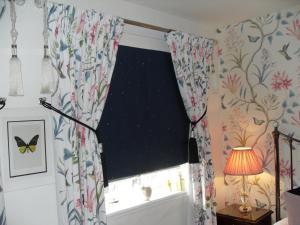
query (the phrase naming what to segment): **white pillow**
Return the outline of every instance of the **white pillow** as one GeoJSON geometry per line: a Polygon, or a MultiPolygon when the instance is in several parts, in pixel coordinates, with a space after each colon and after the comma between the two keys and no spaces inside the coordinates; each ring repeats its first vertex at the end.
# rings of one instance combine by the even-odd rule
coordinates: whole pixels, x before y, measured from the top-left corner
{"type": "Polygon", "coordinates": [[[284,193],[284,196],[286,203],[287,210],[288,220],[289,225],[300,225],[300,186],[299,188],[288,191],[284,193]]]}

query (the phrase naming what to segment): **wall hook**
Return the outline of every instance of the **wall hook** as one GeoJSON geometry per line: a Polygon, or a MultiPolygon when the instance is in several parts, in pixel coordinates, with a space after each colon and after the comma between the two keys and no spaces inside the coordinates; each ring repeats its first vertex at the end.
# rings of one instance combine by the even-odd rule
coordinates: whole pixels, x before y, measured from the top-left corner
{"type": "Polygon", "coordinates": [[[0,110],[4,108],[6,104],[6,98],[0,98],[0,110]]]}

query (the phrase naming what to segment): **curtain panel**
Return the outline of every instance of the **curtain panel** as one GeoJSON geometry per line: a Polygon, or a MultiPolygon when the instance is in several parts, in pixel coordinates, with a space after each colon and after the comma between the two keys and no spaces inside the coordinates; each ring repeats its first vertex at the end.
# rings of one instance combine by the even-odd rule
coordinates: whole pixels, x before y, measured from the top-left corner
{"type": "MultiPolygon", "coordinates": [[[[124,23],[121,18],[110,16],[91,10],[79,10],[72,6],[54,3],[48,3],[48,18],[49,46],[52,63],[58,76],[56,89],[52,97],[53,106],[82,122],[96,129],[100,120],[108,92],[115,63],[119,42],[123,32],[124,23]]],[[[56,171],[59,220],[59,225],[79,225],[106,224],[103,177],[101,158],[102,146],[93,132],[55,113],[53,117],[57,171],[56,171]]]]}
{"type": "Polygon", "coordinates": [[[5,211],[4,196],[3,191],[2,184],[1,169],[0,172],[0,225],[6,225],[6,218],[5,211]]]}
{"type": "MultiPolygon", "coordinates": [[[[202,116],[206,109],[208,98],[208,72],[211,65],[211,60],[213,52],[213,44],[211,40],[185,33],[173,31],[169,33],[165,36],[168,45],[170,49],[178,85],[185,107],[188,116],[191,122],[195,122],[202,116]]],[[[214,177],[210,144],[210,139],[207,126],[207,119],[206,116],[194,127],[194,134],[197,144],[199,163],[190,164],[190,209],[188,221],[188,225],[216,225],[215,200],[215,194],[214,177]]]]}

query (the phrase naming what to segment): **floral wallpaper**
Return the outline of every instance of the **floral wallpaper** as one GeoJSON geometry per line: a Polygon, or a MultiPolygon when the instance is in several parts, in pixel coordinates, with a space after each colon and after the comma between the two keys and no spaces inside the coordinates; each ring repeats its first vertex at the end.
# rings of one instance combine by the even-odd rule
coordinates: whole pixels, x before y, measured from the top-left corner
{"type": "MultiPolygon", "coordinates": [[[[290,134],[294,133],[295,137],[300,138],[300,34],[300,7],[296,9],[283,11],[247,20],[237,24],[228,26],[217,30],[218,45],[215,49],[218,72],[219,93],[222,113],[221,126],[222,131],[223,169],[225,164],[227,156],[233,147],[240,146],[252,146],[263,163],[264,173],[261,175],[249,177],[250,203],[255,206],[274,209],[275,204],[274,169],[274,157],[272,132],[275,124],[279,124],[279,130],[290,134]]],[[[225,176],[224,181],[227,195],[223,197],[226,204],[239,202],[239,193],[241,182],[241,177],[225,176]]],[[[281,172],[282,181],[285,181],[285,188],[289,187],[289,179],[290,175],[289,168],[290,163],[288,152],[283,150],[289,149],[285,139],[280,141],[282,151],[280,156],[281,172]]],[[[295,152],[294,162],[295,168],[293,172],[300,178],[300,147],[295,144],[294,148],[299,150],[295,152]]],[[[295,180],[297,186],[300,182],[296,175],[295,180]]]]}

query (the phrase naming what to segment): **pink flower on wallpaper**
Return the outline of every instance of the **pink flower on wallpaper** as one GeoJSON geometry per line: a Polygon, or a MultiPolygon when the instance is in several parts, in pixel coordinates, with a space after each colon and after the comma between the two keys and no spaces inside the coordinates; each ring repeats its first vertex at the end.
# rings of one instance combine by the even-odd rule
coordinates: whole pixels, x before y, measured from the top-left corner
{"type": "Polygon", "coordinates": [[[217,57],[221,57],[223,53],[223,49],[218,47],[217,50],[217,57]]]}
{"type": "Polygon", "coordinates": [[[288,32],[287,31],[287,35],[293,36],[298,40],[300,41],[300,26],[299,19],[295,19],[297,20],[294,20],[292,26],[287,28],[286,28],[288,32]]]}
{"type": "Polygon", "coordinates": [[[273,75],[272,82],[272,89],[276,91],[279,91],[283,89],[287,90],[292,84],[292,79],[289,79],[288,75],[284,72],[280,72],[278,71],[273,75]]]}
{"type": "Polygon", "coordinates": [[[300,127],[300,112],[299,110],[297,117],[296,116],[292,116],[291,118],[293,126],[294,125],[300,127]]]}
{"type": "Polygon", "coordinates": [[[222,132],[224,132],[224,134],[227,130],[227,125],[223,124],[222,127],[222,132]]]}
{"type": "Polygon", "coordinates": [[[295,170],[293,167],[292,173],[291,172],[290,168],[290,164],[289,160],[285,161],[283,160],[285,159],[281,159],[280,162],[280,176],[282,177],[286,177],[290,178],[291,177],[291,173],[292,174],[295,175],[295,170]]]}
{"type": "Polygon", "coordinates": [[[236,74],[228,73],[226,78],[222,81],[222,87],[229,90],[232,94],[235,94],[240,87],[241,85],[241,77],[236,74]]]}

